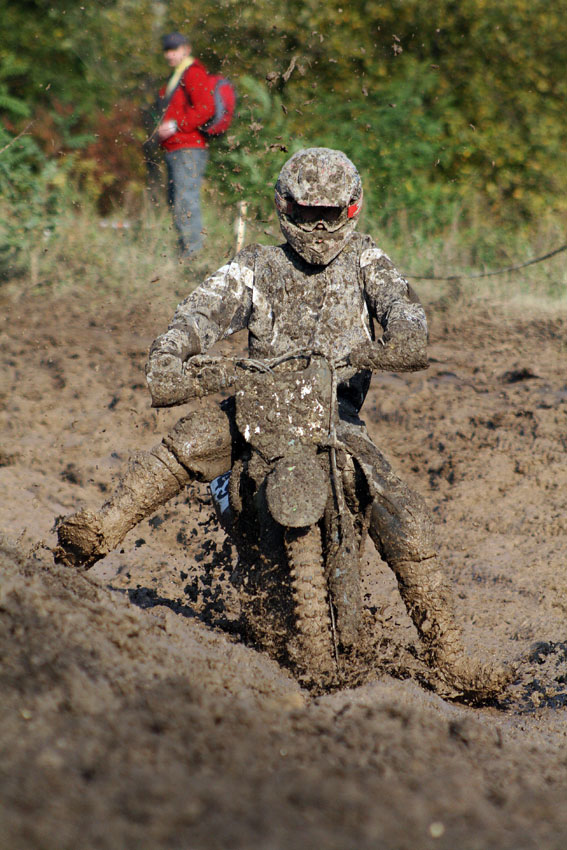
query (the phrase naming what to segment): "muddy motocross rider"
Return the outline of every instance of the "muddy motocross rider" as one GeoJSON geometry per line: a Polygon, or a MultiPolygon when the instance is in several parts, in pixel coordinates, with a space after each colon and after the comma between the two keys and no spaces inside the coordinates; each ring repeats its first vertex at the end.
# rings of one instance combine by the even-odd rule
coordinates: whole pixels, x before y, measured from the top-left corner
{"type": "MultiPolygon", "coordinates": [[[[482,664],[465,654],[461,632],[454,619],[450,589],[438,563],[430,521],[421,499],[396,477],[385,458],[372,443],[358,414],[368,390],[372,370],[409,371],[427,368],[427,325],[423,308],[385,253],[366,235],[354,233],[362,203],[362,186],[356,167],[341,151],[313,147],[294,154],[282,168],[275,189],[275,202],[285,244],[277,246],[248,245],[180,303],[167,332],[155,339],[150,351],[146,377],[153,401],[157,406],[186,398],[184,373],[192,356],[206,352],[215,342],[247,327],[252,358],[272,358],[300,348],[326,352],[330,358],[350,364],[338,389],[343,439],[356,438],[377,485],[369,533],[380,555],[395,573],[403,600],[424,645],[426,661],[436,669],[448,694],[488,694],[500,688],[503,675],[489,664],[482,664]]],[[[60,560],[86,569],[117,546],[131,528],[181,491],[193,479],[209,481],[231,467],[231,406],[208,400],[207,406],[179,420],[170,433],[149,452],[135,455],[114,493],[97,514],[86,509],[65,519],[58,528],[60,560]]]]}

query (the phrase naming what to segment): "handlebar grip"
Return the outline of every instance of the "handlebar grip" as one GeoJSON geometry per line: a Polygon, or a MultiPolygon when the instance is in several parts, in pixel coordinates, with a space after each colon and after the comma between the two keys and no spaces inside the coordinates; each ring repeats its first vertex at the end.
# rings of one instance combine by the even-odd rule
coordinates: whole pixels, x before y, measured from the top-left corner
{"type": "Polygon", "coordinates": [[[236,366],[233,360],[225,358],[213,358],[199,355],[190,359],[185,365],[182,373],[178,374],[165,372],[156,375],[148,371],[147,381],[152,399],[152,407],[168,407],[178,405],[228,389],[234,384],[236,377],[236,366]]]}

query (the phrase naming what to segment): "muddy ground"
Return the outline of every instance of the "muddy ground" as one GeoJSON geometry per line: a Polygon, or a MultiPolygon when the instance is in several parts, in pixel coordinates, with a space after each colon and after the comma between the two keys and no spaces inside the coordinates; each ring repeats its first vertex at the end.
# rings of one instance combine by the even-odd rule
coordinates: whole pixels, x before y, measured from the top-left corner
{"type": "Polygon", "coordinates": [[[417,637],[401,605],[393,577],[369,547],[365,564],[366,603],[375,623],[380,657],[357,686],[318,696],[301,689],[289,673],[239,639],[237,601],[230,581],[233,553],[214,521],[207,487],[195,485],[129,534],[122,547],[83,576],[52,564],[54,518],[85,506],[97,508],[132,450],[154,445],[180,412],[150,410],[142,371],[150,340],[164,330],[178,298],[139,299],[28,295],[2,300],[1,358],[2,431],[0,481],[1,502],[0,675],[0,847],[12,850],[154,850],[290,848],[446,850],[548,850],[567,847],[567,517],[565,316],[535,316],[532,321],[476,301],[444,313],[442,302],[427,305],[431,325],[430,370],[412,375],[376,374],[364,411],[369,430],[401,476],[425,497],[437,521],[442,561],[457,594],[457,607],[470,649],[519,664],[517,678],[500,704],[479,708],[445,702],[426,686],[427,672],[419,660],[417,637]]]}

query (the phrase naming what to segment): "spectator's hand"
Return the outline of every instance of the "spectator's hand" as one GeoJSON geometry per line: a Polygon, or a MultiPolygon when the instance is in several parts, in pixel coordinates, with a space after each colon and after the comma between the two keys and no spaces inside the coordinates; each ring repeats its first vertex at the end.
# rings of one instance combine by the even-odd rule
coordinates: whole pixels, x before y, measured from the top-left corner
{"type": "Polygon", "coordinates": [[[177,125],[174,120],[170,120],[164,122],[159,125],[158,130],[158,136],[160,141],[164,141],[169,138],[177,132],[177,125]]]}

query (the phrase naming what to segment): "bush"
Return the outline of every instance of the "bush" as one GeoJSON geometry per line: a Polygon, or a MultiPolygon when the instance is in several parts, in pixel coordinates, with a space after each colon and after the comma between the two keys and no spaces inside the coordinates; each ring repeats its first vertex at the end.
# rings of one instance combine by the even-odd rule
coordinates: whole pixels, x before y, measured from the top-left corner
{"type": "Polygon", "coordinates": [[[326,92],[314,99],[309,120],[302,129],[300,117],[288,118],[281,94],[271,92],[267,85],[247,76],[240,80],[241,99],[239,117],[227,138],[221,143],[213,142],[210,175],[220,195],[230,202],[245,200],[258,218],[266,220],[273,216],[273,187],[281,166],[291,154],[303,147],[321,146],[341,149],[352,159],[362,175],[365,194],[364,221],[382,226],[391,221],[399,210],[405,210],[410,223],[425,225],[431,231],[447,226],[461,200],[461,187],[447,179],[445,168],[447,161],[446,145],[443,141],[443,114],[449,106],[449,98],[439,96],[437,77],[424,65],[409,62],[406,76],[387,80],[378,91],[366,91],[355,98],[343,99],[326,92]]]}
{"type": "MultiPolygon", "coordinates": [[[[72,193],[68,178],[72,160],[56,160],[47,158],[36,141],[25,129],[19,134],[13,134],[0,125],[0,275],[4,277],[12,275],[24,264],[23,271],[29,263],[29,258],[39,250],[47,237],[57,226],[62,210],[68,208],[72,193]]],[[[16,116],[25,116],[27,112],[25,105],[13,98],[9,98],[0,88],[0,101],[16,116]]]]}

